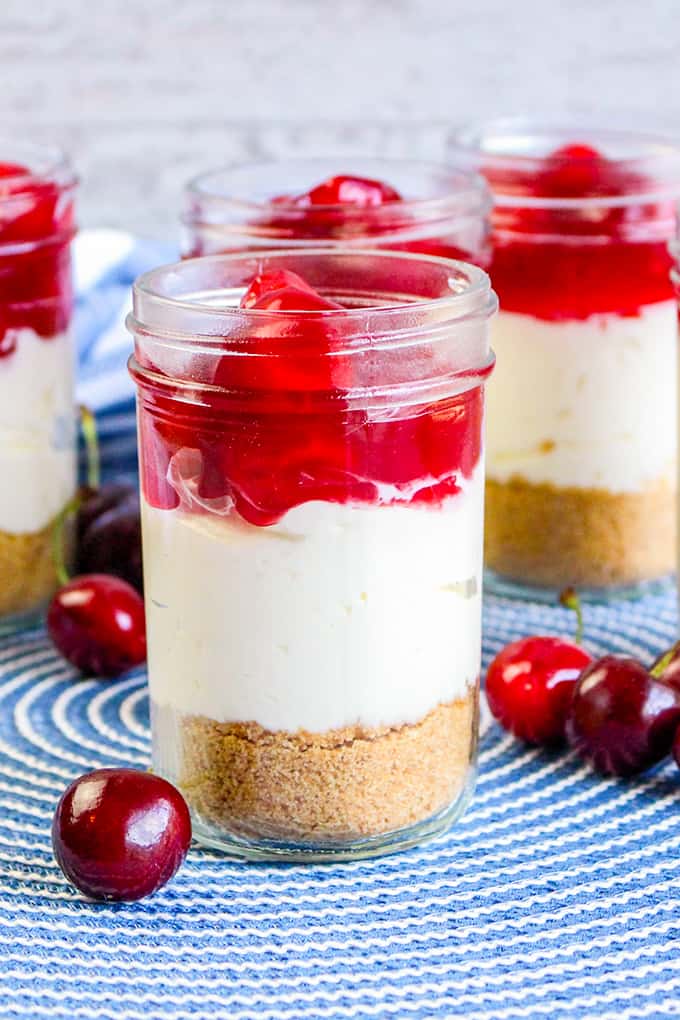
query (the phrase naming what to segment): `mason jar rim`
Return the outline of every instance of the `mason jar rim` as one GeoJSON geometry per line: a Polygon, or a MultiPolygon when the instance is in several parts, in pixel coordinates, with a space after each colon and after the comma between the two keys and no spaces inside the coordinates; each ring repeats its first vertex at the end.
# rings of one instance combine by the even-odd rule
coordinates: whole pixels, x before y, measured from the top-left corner
{"type": "MultiPolygon", "coordinates": [[[[11,216],[11,205],[20,205],[38,184],[52,184],[59,189],[60,194],[65,194],[75,189],[79,181],[67,154],[57,146],[20,142],[8,136],[0,136],[0,160],[26,165],[26,172],[0,178],[0,208],[7,210],[6,216],[11,216]],[[8,184],[12,189],[8,194],[3,191],[8,184]]],[[[67,244],[75,235],[76,229],[72,226],[41,237],[24,240],[0,241],[0,258],[11,257],[33,252],[41,248],[55,244],[67,244]]]]}
{"type": "MultiPolygon", "coordinates": [[[[147,272],[133,286],[133,309],[125,323],[135,338],[135,353],[130,360],[130,371],[138,384],[173,389],[192,402],[204,394],[230,393],[234,399],[261,401],[268,388],[214,385],[208,366],[219,360],[244,369],[243,357],[252,357],[254,365],[291,356],[304,359],[328,358],[335,365],[348,358],[355,367],[354,383],[342,394],[347,406],[400,406],[423,402],[428,393],[434,400],[481,385],[493,367],[494,358],[484,324],[495,312],[498,304],[487,274],[476,266],[443,258],[399,252],[322,247],[312,251],[276,250],[260,255],[242,253],[192,258],[147,272]],[[236,308],[236,302],[255,272],[274,263],[303,272],[309,262],[308,282],[331,294],[353,296],[364,304],[321,311],[272,311],[236,308]],[[207,284],[213,276],[222,286],[201,291],[198,300],[183,300],[182,280],[195,285],[202,275],[207,284]],[[314,332],[308,333],[305,327],[313,322],[333,325],[329,347],[318,347],[314,332]],[[324,288],[321,267],[314,277],[310,268],[321,259],[330,260],[328,286],[324,288]],[[411,276],[394,283],[393,261],[411,269],[411,276]],[[228,294],[231,304],[218,306],[203,298],[228,294]],[[429,347],[442,353],[423,362],[417,352],[429,347]],[[175,296],[156,294],[162,282],[175,288],[175,296]],[[368,303],[382,294],[394,297],[391,303],[368,303]],[[427,293],[449,288],[447,296],[428,298],[427,293]],[[227,266],[235,267],[231,281],[223,275],[227,266]],[[431,277],[422,275],[429,266],[431,277]]],[[[309,394],[298,410],[309,407],[309,394]]]]}
{"type": "MultiPolygon", "coordinates": [[[[458,310],[447,322],[467,317],[471,314],[487,317],[495,312],[496,300],[488,275],[480,268],[469,263],[425,254],[377,249],[360,249],[319,246],[312,249],[281,248],[263,253],[238,252],[195,257],[157,267],[139,276],[133,286],[133,311],[129,317],[130,328],[154,331],[153,315],[144,314],[159,308],[171,308],[200,315],[205,314],[222,318],[226,322],[238,320],[261,323],[274,317],[286,321],[337,320],[362,322],[368,313],[397,317],[416,304],[420,307],[439,311],[458,310]],[[245,309],[232,305],[217,306],[209,301],[193,300],[161,293],[159,285],[164,278],[188,274],[195,266],[232,266],[252,264],[254,270],[263,263],[290,260],[318,260],[321,257],[346,260],[374,258],[394,261],[401,264],[420,264],[447,269],[463,284],[454,290],[453,277],[449,277],[450,293],[440,297],[419,299],[413,302],[322,310],[287,310],[245,309]]],[[[219,341],[219,335],[212,332],[203,334],[193,330],[182,335],[181,331],[174,335],[219,341]]]]}
{"type": "Polygon", "coordinates": [[[470,168],[427,160],[381,158],[364,156],[346,157],[298,157],[262,160],[230,164],[204,172],[190,179],[185,189],[187,195],[218,206],[235,206],[254,215],[262,215],[274,209],[279,216],[298,215],[311,211],[320,214],[338,212],[349,218],[370,216],[374,220],[389,219],[396,209],[417,211],[425,217],[440,217],[444,212],[463,211],[475,202],[475,209],[482,211],[490,208],[491,198],[487,184],[482,175],[470,168]],[[449,180],[450,189],[442,189],[439,194],[419,197],[408,197],[365,208],[342,203],[320,204],[304,208],[291,201],[273,202],[274,195],[258,200],[243,194],[222,192],[211,186],[223,176],[243,174],[246,179],[257,170],[274,170],[281,167],[318,168],[322,180],[327,179],[330,171],[341,166],[355,172],[372,170],[374,179],[380,179],[386,168],[427,172],[449,180]]]}
{"type": "Polygon", "coordinates": [[[550,119],[517,116],[497,118],[466,124],[453,133],[449,153],[462,164],[482,172],[482,166],[491,170],[528,172],[540,170],[552,149],[564,144],[592,144],[596,147],[614,146],[635,149],[637,154],[605,155],[608,160],[625,171],[650,178],[650,188],[620,195],[589,195],[582,197],[534,196],[516,192],[506,192],[492,185],[493,201],[495,206],[574,210],[586,205],[593,208],[610,208],[672,199],[680,196],[680,137],[667,132],[638,130],[618,123],[611,125],[589,116],[578,116],[550,119]],[[511,142],[545,141],[547,151],[535,152],[504,151],[501,144],[511,142]],[[495,140],[497,148],[484,149],[495,140]]]}
{"type": "MultiPolygon", "coordinates": [[[[76,186],[78,178],[65,151],[54,145],[43,145],[18,141],[10,136],[2,135],[0,139],[0,159],[26,166],[27,172],[4,177],[0,180],[0,185],[10,184],[14,187],[18,183],[30,186],[37,182],[54,183],[64,188],[76,186]]],[[[0,187],[0,203],[10,201],[24,192],[14,190],[10,195],[3,194],[0,187]]]]}

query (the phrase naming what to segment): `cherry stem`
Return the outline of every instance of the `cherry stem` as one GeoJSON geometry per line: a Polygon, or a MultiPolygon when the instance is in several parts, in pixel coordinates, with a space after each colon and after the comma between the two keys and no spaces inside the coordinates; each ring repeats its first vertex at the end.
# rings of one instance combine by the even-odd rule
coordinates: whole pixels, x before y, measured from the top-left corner
{"type": "Polygon", "coordinates": [[[92,411],[86,405],[79,405],[81,428],[86,445],[87,459],[87,484],[92,489],[98,489],[101,481],[100,456],[96,420],[92,411]]]}
{"type": "Polygon", "coordinates": [[[55,519],[52,532],[52,546],[54,566],[58,581],[61,586],[65,585],[69,582],[70,578],[65,562],[64,549],[64,526],[66,521],[71,515],[76,513],[83,502],[84,496],[82,492],[78,492],[62,509],[55,519]]]}
{"type": "Polygon", "coordinates": [[[559,599],[560,603],[565,607],[572,610],[576,613],[577,621],[577,625],[574,639],[576,644],[581,645],[583,637],[583,616],[581,603],[577,593],[574,588],[568,587],[561,592],[559,599]]]}
{"type": "Polygon", "coordinates": [[[680,642],[677,642],[658,662],[650,671],[651,676],[656,679],[660,678],[667,668],[677,653],[680,648],[680,642]]]}

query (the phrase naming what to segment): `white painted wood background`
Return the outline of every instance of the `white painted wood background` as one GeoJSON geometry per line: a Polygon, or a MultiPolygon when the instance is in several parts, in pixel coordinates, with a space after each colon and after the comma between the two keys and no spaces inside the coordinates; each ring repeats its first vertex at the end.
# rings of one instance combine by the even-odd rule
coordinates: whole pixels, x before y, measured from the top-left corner
{"type": "Polygon", "coordinates": [[[119,225],[147,234],[174,236],[179,190],[188,175],[220,163],[295,152],[442,155],[449,127],[471,118],[499,113],[594,110],[626,112],[639,121],[654,117],[680,129],[680,0],[417,0],[58,0],[0,0],[0,130],[61,143],[71,151],[82,175],[81,220],[87,224],[119,225]]]}

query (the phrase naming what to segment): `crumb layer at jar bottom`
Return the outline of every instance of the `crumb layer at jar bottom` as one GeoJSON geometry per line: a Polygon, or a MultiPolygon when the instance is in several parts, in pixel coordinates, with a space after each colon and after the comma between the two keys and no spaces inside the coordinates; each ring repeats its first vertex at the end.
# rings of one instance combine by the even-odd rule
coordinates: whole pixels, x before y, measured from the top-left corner
{"type": "Polygon", "coordinates": [[[640,492],[613,493],[607,490],[532,484],[518,476],[506,482],[486,479],[486,504],[485,564],[497,574],[520,583],[560,587],[571,585],[595,588],[639,583],[661,577],[671,572],[675,566],[676,519],[674,487],[662,480],[640,492]]]}
{"type": "Polygon", "coordinates": [[[53,539],[54,521],[50,521],[47,526],[38,532],[16,534],[0,531],[0,617],[29,612],[43,606],[55,591],[58,585],[53,554],[53,539]]]}
{"type": "Polygon", "coordinates": [[[473,687],[464,698],[438,706],[416,724],[377,728],[354,726],[320,733],[269,731],[254,723],[220,723],[204,717],[188,716],[179,721],[181,771],[178,782],[194,814],[211,827],[252,837],[326,843],[336,843],[388,833],[426,819],[453,802],[465,788],[477,740],[477,690],[473,687]]]}

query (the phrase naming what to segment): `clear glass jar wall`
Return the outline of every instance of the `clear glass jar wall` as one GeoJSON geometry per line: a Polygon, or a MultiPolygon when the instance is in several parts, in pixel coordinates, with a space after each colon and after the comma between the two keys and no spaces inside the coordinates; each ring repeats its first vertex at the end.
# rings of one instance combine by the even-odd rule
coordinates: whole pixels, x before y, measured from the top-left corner
{"type": "Polygon", "coordinates": [[[50,540],[54,519],[74,493],[76,483],[73,351],[69,330],[72,307],[70,244],[75,231],[73,201],[76,180],[68,162],[59,152],[0,142],[0,393],[0,578],[0,616],[3,626],[42,607],[57,585],[50,540]]]}
{"type": "Polygon", "coordinates": [[[461,811],[471,792],[476,748],[481,596],[484,382],[492,367],[487,325],[496,303],[484,272],[466,264],[403,254],[312,251],[192,259],[146,275],[136,283],[130,327],[136,338],[131,370],[138,386],[144,556],[154,768],[181,787],[191,807],[197,839],[245,854],[305,859],[363,856],[407,846],[443,828],[461,811]],[[341,307],[323,312],[270,312],[237,307],[255,273],[292,270],[341,307]]]}
{"type": "Polygon", "coordinates": [[[677,195],[680,191],[680,150],[673,142],[624,130],[606,129],[582,121],[555,125],[512,120],[474,126],[457,137],[453,155],[484,172],[494,195],[490,273],[501,307],[491,333],[499,364],[489,395],[486,559],[495,588],[541,596],[571,583],[596,596],[645,590],[645,583],[672,572],[675,558],[677,320],[669,274],[668,242],[675,232],[677,195]]]}
{"type": "Polygon", "coordinates": [[[476,174],[430,163],[404,160],[356,159],[294,159],[237,166],[207,173],[190,182],[185,193],[183,212],[183,249],[186,255],[206,255],[220,252],[327,245],[394,249],[471,261],[484,267],[488,258],[488,215],[491,201],[484,179],[476,174]],[[339,168],[347,168],[365,184],[363,191],[361,185],[337,186],[339,168]]]}

